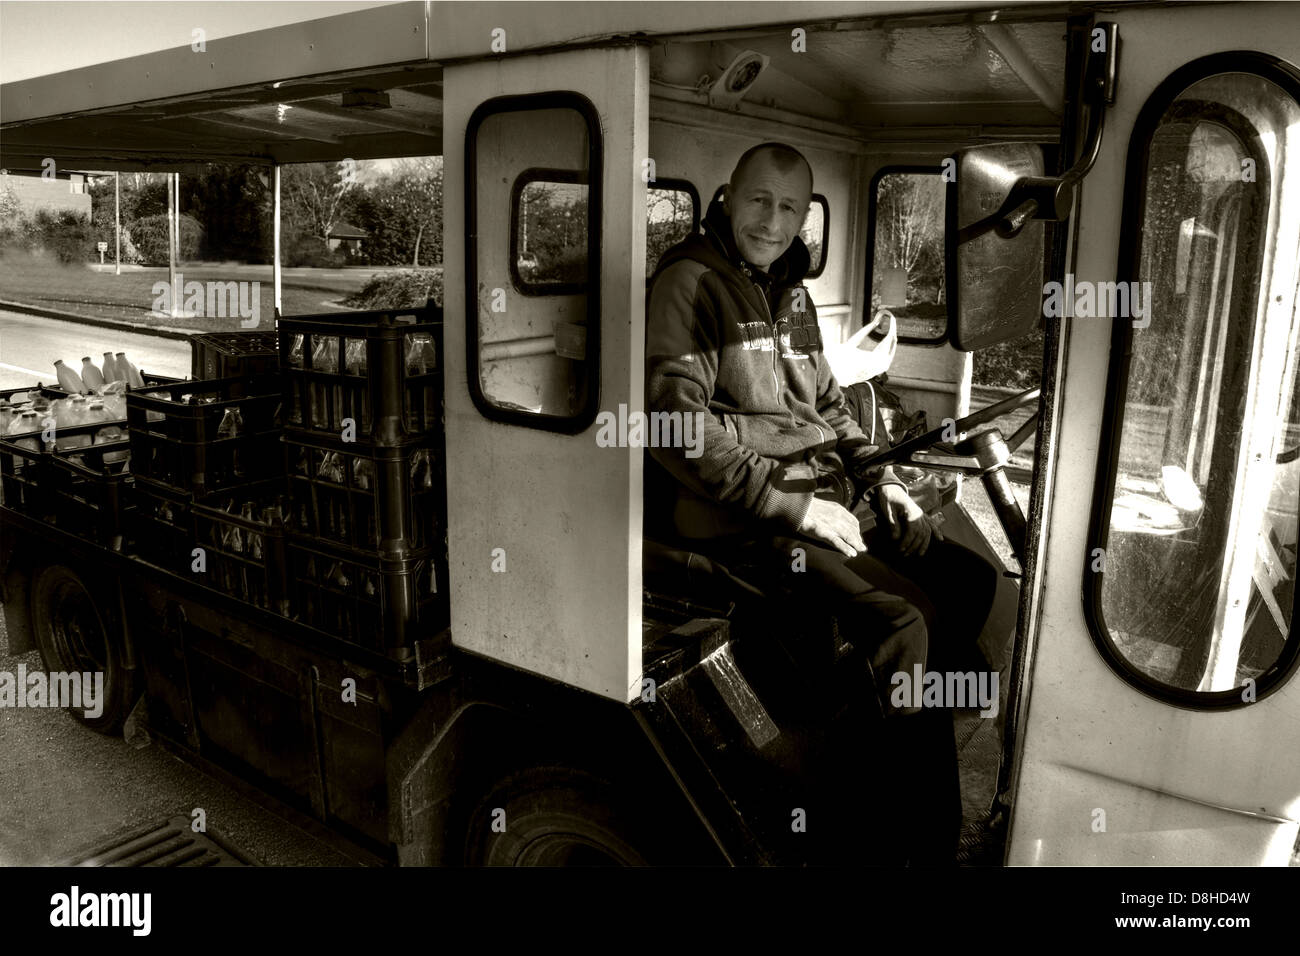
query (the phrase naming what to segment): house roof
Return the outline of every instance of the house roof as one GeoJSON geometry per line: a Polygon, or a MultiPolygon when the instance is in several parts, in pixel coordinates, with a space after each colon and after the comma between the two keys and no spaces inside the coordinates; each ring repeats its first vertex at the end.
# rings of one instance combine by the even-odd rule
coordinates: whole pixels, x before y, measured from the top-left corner
{"type": "Polygon", "coordinates": [[[351,239],[359,239],[368,238],[368,233],[348,223],[342,222],[335,225],[328,233],[328,238],[351,239]]]}

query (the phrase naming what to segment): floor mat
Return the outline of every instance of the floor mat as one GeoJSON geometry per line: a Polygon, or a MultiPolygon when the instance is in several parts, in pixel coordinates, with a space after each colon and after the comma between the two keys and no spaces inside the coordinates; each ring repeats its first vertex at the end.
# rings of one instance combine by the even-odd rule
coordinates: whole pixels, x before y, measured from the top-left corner
{"type": "Polygon", "coordinates": [[[961,865],[1001,865],[1003,838],[1000,830],[991,824],[991,810],[996,793],[1002,742],[1002,720],[998,718],[981,718],[976,711],[957,712],[955,719],[955,732],[958,751],[963,823],[958,860],[961,865]]]}

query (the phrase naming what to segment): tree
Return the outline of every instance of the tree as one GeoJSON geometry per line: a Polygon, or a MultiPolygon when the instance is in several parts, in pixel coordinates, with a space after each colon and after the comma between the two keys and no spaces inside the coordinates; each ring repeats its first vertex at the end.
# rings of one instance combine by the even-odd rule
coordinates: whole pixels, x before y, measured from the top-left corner
{"type": "Polygon", "coordinates": [[[441,262],[442,191],[443,181],[443,157],[418,157],[402,159],[398,162],[395,176],[403,185],[398,193],[399,201],[417,225],[417,230],[412,257],[412,267],[420,266],[420,245],[427,228],[434,227],[437,234],[437,251],[435,262],[441,262]]]}
{"type": "MultiPolygon", "coordinates": [[[[135,221],[148,216],[165,215],[168,210],[166,174],[136,172],[120,174],[121,193],[120,198],[120,213],[123,227],[127,228],[135,221]]],[[[92,177],[88,190],[92,198],[92,220],[98,233],[111,236],[114,224],[115,185],[113,175],[92,177]]]]}
{"type": "Polygon", "coordinates": [[[23,220],[21,203],[11,186],[6,183],[0,189],[0,244],[6,245],[10,243],[21,239],[22,225],[23,220]]]}
{"type": "Polygon", "coordinates": [[[647,189],[647,240],[646,269],[647,277],[652,274],[664,252],[689,234],[691,230],[693,214],[693,200],[689,193],[680,190],[651,188],[647,189]]]}
{"type": "MultiPolygon", "coordinates": [[[[169,264],[170,259],[169,250],[171,225],[166,214],[140,218],[131,224],[131,240],[142,262],[146,265],[160,266],[169,264]]],[[[202,226],[191,216],[181,215],[178,236],[178,263],[195,259],[203,246],[204,236],[202,226]]]]}
{"type": "Polygon", "coordinates": [[[182,178],[182,209],[202,225],[205,238],[202,254],[205,258],[216,260],[270,261],[269,234],[262,224],[271,216],[272,204],[269,177],[253,165],[209,164],[201,174],[182,178]]]}
{"type": "Polygon", "coordinates": [[[442,200],[443,178],[442,157],[421,157],[399,161],[391,172],[380,175],[366,188],[355,191],[348,213],[353,223],[368,234],[362,245],[362,255],[373,265],[401,265],[434,266],[442,263],[442,200]]]}
{"type": "Polygon", "coordinates": [[[945,186],[937,175],[925,173],[896,173],[881,177],[877,189],[875,262],[877,269],[883,266],[905,269],[909,278],[909,289],[924,294],[923,290],[935,289],[935,303],[942,300],[944,278],[943,243],[945,201],[945,186]]]}
{"type": "Polygon", "coordinates": [[[340,220],[346,197],[356,187],[346,176],[346,167],[341,163],[309,163],[288,165],[281,167],[281,195],[283,220],[296,232],[318,238],[323,246],[326,242],[330,233],[340,220]]]}

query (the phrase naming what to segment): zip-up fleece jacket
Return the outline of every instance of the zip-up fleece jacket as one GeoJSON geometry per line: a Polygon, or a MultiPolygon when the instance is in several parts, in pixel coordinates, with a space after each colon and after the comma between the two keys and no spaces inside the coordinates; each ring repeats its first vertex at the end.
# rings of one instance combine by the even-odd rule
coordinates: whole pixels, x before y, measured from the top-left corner
{"type": "Polygon", "coordinates": [[[865,470],[861,463],[877,452],[848,411],[824,355],[814,304],[802,281],[811,263],[807,248],[798,236],[766,273],[744,261],[735,246],[730,221],[719,201],[713,202],[705,219],[703,234],[693,234],[664,253],[654,275],[649,296],[647,330],[647,407],[653,413],[703,414],[704,431],[697,457],[687,457],[683,448],[651,448],[650,455],[677,481],[646,481],[651,494],[668,495],[665,509],[678,535],[695,539],[755,530],[755,521],[770,524],[772,532],[794,532],[803,521],[815,495],[851,506],[854,477],[872,487],[899,482],[888,467],[865,470]]]}

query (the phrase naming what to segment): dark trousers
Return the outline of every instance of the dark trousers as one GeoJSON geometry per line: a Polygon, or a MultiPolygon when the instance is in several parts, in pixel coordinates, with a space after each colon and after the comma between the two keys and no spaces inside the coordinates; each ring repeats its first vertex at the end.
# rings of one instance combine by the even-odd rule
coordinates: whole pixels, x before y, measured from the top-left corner
{"type": "MultiPolygon", "coordinates": [[[[858,744],[862,760],[841,762],[833,787],[842,800],[874,808],[858,848],[853,847],[855,834],[841,833],[846,851],[882,861],[941,864],[953,862],[961,823],[960,789],[951,709],[894,707],[890,704],[891,676],[900,671],[911,675],[914,663],[933,671],[988,669],[977,642],[992,606],[997,582],[996,570],[977,554],[953,542],[933,539],[924,556],[903,557],[886,526],[880,524],[863,535],[869,550],[851,559],[808,538],[786,536],[719,539],[705,547],[736,574],[773,593],[837,616],[841,635],[854,647],[853,656],[870,663],[879,700],[888,717],[874,753],[858,744]]],[[[853,753],[852,742],[840,749],[853,753]]]]}

